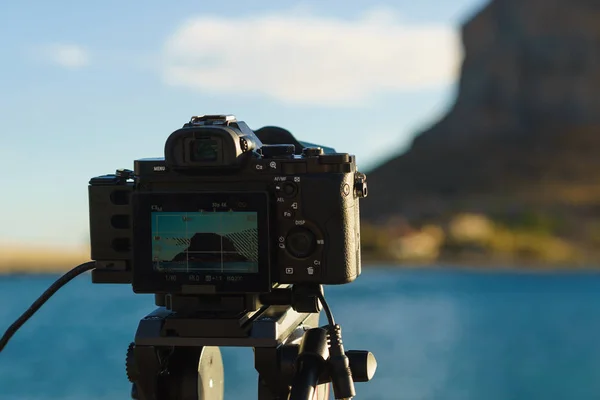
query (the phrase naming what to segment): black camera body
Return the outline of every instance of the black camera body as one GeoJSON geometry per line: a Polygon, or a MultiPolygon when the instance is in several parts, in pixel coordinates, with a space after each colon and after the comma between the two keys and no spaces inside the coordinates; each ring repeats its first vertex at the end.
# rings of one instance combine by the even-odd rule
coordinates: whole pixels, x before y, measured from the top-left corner
{"type": "Polygon", "coordinates": [[[165,158],[135,160],[134,171],[120,170],[115,174],[91,178],[89,189],[91,256],[98,266],[93,273],[94,283],[131,283],[135,293],[205,294],[266,293],[279,284],[342,284],[351,282],[361,274],[359,200],[367,195],[366,176],[357,171],[354,156],[299,142],[288,132],[279,128],[264,128],[255,132],[232,116],[198,116],[170,135],[165,144],[165,158]]]}

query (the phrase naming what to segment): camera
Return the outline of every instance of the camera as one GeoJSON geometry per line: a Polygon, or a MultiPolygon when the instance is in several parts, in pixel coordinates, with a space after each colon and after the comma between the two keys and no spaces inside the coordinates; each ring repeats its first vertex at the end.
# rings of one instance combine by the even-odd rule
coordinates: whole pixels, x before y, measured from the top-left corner
{"type": "Polygon", "coordinates": [[[114,174],[93,177],[89,184],[89,201],[91,258],[97,262],[92,277],[94,283],[130,283],[135,293],[193,295],[216,294],[252,294],[269,292],[282,284],[342,284],[351,282],[361,274],[359,200],[367,195],[366,175],[357,171],[355,156],[325,147],[299,141],[283,128],[267,127],[254,131],[231,115],[206,115],[194,117],[169,136],[164,146],[164,157],[134,160],[134,170],[121,169],[114,174]]]}
{"type": "Polygon", "coordinates": [[[157,308],[139,321],[134,340],[128,346],[125,365],[133,399],[223,399],[223,362],[219,347],[252,347],[258,379],[258,399],[328,399],[330,382],[337,400],[355,397],[354,383],[371,381],[378,364],[370,351],[344,350],[342,331],[325,299],[322,285],[350,283],[361,274],[359,200],[367,196],[366,176],[357,170],[355,156],[298,140],[286,129],[269,126],[254,131],[231,115],[197,115],[166,139],[163,158],[136,159],[133,170],[119,169],[113,174],[94,177],[88,182],[91,261],[77,266],[58,279],[0,338],[0,352],[19,327],[63,285],[90,269],[93,283],[131,283],[134,293],[153,293],[157,308]],[[328,325],[319,326],[320,310],[324,310],[328,325]]]}

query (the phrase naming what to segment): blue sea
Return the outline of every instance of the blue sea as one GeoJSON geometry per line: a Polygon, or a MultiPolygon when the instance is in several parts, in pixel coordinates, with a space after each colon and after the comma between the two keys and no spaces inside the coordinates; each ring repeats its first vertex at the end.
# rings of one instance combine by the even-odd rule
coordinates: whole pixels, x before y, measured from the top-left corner
{"type": "MultiPolygon", "coordinates": [[[[353,284],[325,288],[337,322],[343,326],[345,349],[369,349],[378,359],[378,370],[372,382],[356,384],[357,399],[437,400],[579,400],[600,398],[600,273],[532,272],[484,272],[444,269],[400,270],[382,268],[366,270],[353,284]]],[[[88,274],[76,279],[62,289],[14,336],[0,356],[0,400],[86,400],[128,399],[130,388],[124,369],[125,352],[140,319],[154,308],[152,296],[134,295],[127,285],[92,285],[88,274]]],[[[12,276],[0,278],[0,326],[3,332],[58,276],[39,276],[12,276]]],[[[226,399],[256,399],[256,376],[251,349],[222,348],[225,367],[226,399]]]]}

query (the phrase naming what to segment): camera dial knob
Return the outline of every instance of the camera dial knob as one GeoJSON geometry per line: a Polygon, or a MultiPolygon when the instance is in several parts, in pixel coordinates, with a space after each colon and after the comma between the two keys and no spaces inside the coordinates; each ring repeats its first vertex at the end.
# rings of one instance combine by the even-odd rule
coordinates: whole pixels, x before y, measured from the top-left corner
{"type": "Polygon", "coordinates": [[[135,349],[135,343],[130,343],[127,351],[126,360],[126,373],[129,381],[132,383],[136,382],[139,378],[139,371],[136,364],[135,359],[134,353],[135,349]]]}
{"type": "Polygon", "coordinates": [[[133,177],[134,176],[134,172],[128,169],[117,169],[115,175],[120,178],[123,179],[129,179],[133,177]]]}
{"type": "Polygon", "coordinates": [[[286,248],[295,258],[307,258],[316,250],[316,235],[310,230],[303,227],[296,227],[286,236],[286,248]]]}

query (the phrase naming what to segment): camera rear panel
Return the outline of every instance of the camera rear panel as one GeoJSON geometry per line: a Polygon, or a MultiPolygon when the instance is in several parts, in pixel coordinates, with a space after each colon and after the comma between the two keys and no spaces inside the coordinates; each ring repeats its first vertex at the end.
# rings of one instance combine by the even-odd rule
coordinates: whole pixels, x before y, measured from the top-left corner
{"type": "MultiPolygon", "coordinates": [[[[315,160],[306,160],[306,164],[315,163],[304,173],[275,176],[276,215],[277,269],[279,283],[296,283],[309,282],[327,284],[338,284],[350,282],[360,274],[360,261],[358,249],[358,201],[354,194],[354,171],[349,172],[319,173],[314,170],[324,167],[315,160]]],[[[282,167],[292,172],[297,169],[303,172],[306,165],[299,163],[282,167]]]]}
{"type": "MultiPolygon", "coordinates": [[[[366,196],[365,176],[356,171],[355,157],[345,153],[324,152],[319,147],[308,147],[299,152],[293,144],[262,144],[244,124],[222,128],[185,127],[173,134],[171,142],[183,145],[165,147],[166,158],[135,160],[134,171],[123,171],[91,179],[89,188],[91,249],[93,259],[99,262],[92,279],[99,283],[133,283],[134,291],[142,293],[252,293],[268,291],[275,284],[297,284],[301,283],[342,284],[352,282],[361,272],[359,225],[359,199],[366,196]],[[213,153],[227,152],[227,148],[234,149],[232,161],[225,168],[219,163],[195,169],[178,161],[177,154],[199,154],[206,159],[213,153]],[[189,133],[197,141],[204,138],[204,131],[234,144],[226,145],[185,146],[189,133]],[[239,228],[243,238],[238,232],[210,230],[208,221],[224,215],[226,211],[232,213],[226,224],[239,228]],[[173,226],[167,240],[155,232],[153,220],[164,216],[172,219],[161,219],[161,226],[173,226]],[[221,264],[221,270],[210,269],[219,256],[221,264]],[[240,272],[225,268],[226,262],[231,262],[240,272]],[[257,218],[256,227],[250,227],[248,218],[257,218]],[[189,255],[201,250],[209,255],[189,255]],[[232,191],[238,196],[236,201],[230,200],[232,191]],[[155,251],[160,247],[169,249],[162,253],[155,251]],[[181,268],[181,262],[186,262],[186,269],[181,268]],[[248,270],[241,266],[255,265],[248,270]],[[246,203],[255,205],[244,209],[246,203]],[[254,254],[258,248],[260,256],[254,254]]],[[[217,123],[229,124],[228,120],[217,119],[217,123]]]]}

